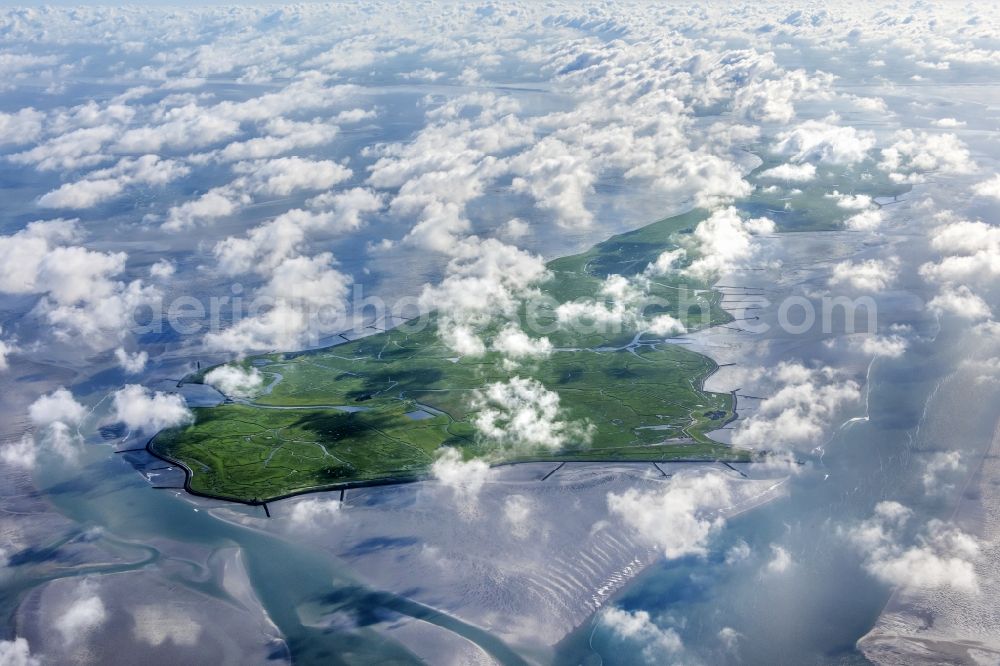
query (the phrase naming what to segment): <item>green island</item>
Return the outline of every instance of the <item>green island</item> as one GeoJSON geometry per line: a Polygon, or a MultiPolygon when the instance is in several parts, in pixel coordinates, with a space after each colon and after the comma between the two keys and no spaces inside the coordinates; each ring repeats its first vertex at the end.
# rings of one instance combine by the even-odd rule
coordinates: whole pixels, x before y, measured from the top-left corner
{"type": "MultiPolygon", "coordinates": [[[[186,468],[188,490],[196,494],[254,504],[304,492],[414,480],[426,476],[441,446],[455,447],[465,459],[481,456],[494,465],[530,461],[606,461],[751,460],[755,454],[716,442],[708,435],[735,418],[735,395],[704,391],[704,380],[718,368],[715,362],[670,339],[644,332],[633,323],[624,325],[610,339],[555,325],[555,314],[551,311],[533,320],[549,327],[553,353],[512,368],[498,352],[459,358],[440,341],[435,314],[421,331],[404,325],[330,347],[294,353],[273,353],[247,358],[236,364],[246,370],[257,368],[268,387],[250,400],[229,400],[216,406],[194,408],[194,423],[160,432],[147,445],[152,453],[186,468]],[[485,386],[519,377],[530,377],[558,395],[561,420],[589,424],[590,436],[556,450],[498,447],[477,434],[475,395],[485,386]]],[[[601,302],[600,288],[608,275],[637,276],[663,252],[677,247],[709,213],[699,209],[612,237],[583,253],[553,260],[547,264],[551,277],[538,288],[558,304],[589,297],[601,302]]],[[[770,216],[782,231],[838,229],[853,212],[838,208],[828,195],[831,191],[892,197],[909,189],[889,183],[867,164],[850,172],[824,167],[812,182],[787,187],[781,196],[756,176],[777,162],[768,157],[749,177],[756,192],[736,205],[744,213],[770,216]]],[[[647,317],[669,313],[692,331],[733,321],[720,306],[721,293],[679,272],[651,278],[648,293],[662,302],[643,313],[647,317]],[[680,288],[696,295],[682,310],[676,297],[680,288]]],[[[488,343],[505,321],[477,331],[488,343]]],[[[209,368],[184,380],[202,382],[209,368]]]]}

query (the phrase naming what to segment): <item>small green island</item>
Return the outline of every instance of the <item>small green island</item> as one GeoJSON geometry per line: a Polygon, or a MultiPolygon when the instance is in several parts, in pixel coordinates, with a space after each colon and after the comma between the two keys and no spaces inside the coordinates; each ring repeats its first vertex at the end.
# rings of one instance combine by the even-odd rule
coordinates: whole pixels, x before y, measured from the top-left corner
{"type": "MultiPolygon", "coordinates": [[[[464,458],[483,457],[493,464],[539,461],[750,461],[755,454],[714,441],[708,434],[735,419],[735,395],[704,391],[704,380],[718,368],[713,360],[685,348],[680,340],[650,333],[634,323],[625,325],[610,339],[557,326],[554,311],[534,322],[550,328],[551,353],[513,368],[499,352],[459,357],[440,341],[435,314],[420,331],[404,325],[330,347],[294,353],[273,353],[247,358],[235,365],[262,373],[267,388],[248,400],[230,400],[213,407],[194,408],[194,423],[160,432],[148,443],[149,452],[186,468],[188,490],[196,494],[254,504],[311,491],[408,481],[426,477],[441,446],[455,447],[464,458]],[[488,385],[527,376],[559,396],[560,419],[588,425],[588,436],[557,449],[500,448],[483,440],[474,424],[479,405],[474,397],[488,385]]],[[[550,276],[538,289],[557,304],[584,298],[602,301],[601,288],[608,275],[638,276],[664,252],[679,246],[710,213],[696,209],[611,238],[582,253],[548,262],[550,276]]],[[[831,204],[829,191],[892,197],[907,190],[876,176],[863,178],[827,167],[811,182],[780,198],[765,182],[736,207],[753,216],[769,215],[782,231],[837,229],[850,213],[831,204]]],[[[689,332],[733,321],[720,304],[722,293],[678,271],[649,280],[649,295],[661,303],[643,315],[669,314],[681,321],[689,332]],[[696,295],[681,308],[678,289],[696,295]]],[[[499,333],[503,321],[478,332],[486,342],[499,333]]],[[[749,178],[756,184],[756,175],[776,162],[768,158],[749,178]]],[[[209,368],[183,381],[202,382],[209,368]]]]}

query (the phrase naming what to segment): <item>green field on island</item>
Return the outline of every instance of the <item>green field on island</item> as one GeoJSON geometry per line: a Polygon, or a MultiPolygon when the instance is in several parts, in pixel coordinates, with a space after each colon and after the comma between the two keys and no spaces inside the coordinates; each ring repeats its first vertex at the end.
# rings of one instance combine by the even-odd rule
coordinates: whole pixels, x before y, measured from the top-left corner
{"type": "MultiPolygon", "coordinates": [[[[439,446],[457,447],[466,458],[483,456],[491,462],[595,460],[607,461],[748,460],[751,454],[713,441],[707,435],[734,418],[733,396],[703,391],[703,380],[717,369],[715,362],[676,343],[627,325],[612,339],[559,327],[547,335],[556,349],[548,356],[511,369],[497,353],[459,358],[440,341],[433,316],[430,325],[416,333],[403,326],[331,347],[299,353],[275,353],[245,359],[240,365],[260,370],[269,388],[250,402],[227,402],[214,407],[196,408],[194,424],[160,432],[149,445],[153,452],[188,467],[190,490],[203,494],[245,501],[261,501],[299,492],[354,484],[415,479],[427,473],[439,446]],[[559,395],[561,420],[590,424],[590,437],[578,443],[570,441],[558,451],[498,448],[477,435],[472,397],[484,387],[517,376],[532,378],[559,395]]],[[[636,276],[664,251],[678,246],[709,213],[697,209],[611,238],[584,253],[549,261],[550,278],[539,289],[560,304],[584,297],[600,299],[599,290],[607,275],[636,276]]],[[[747,214],[771,216],[783,231],[837,229],[852,212],[840,209],[824,194],[833,191],[888,197],[906,191],[875,176],[866,179],[827,168],[812,182],[781,197],[759,184],[756,193],[737,205],[747,214]]],[[[672,314],[693,330],[732,321],[719,304],[721,294],[692,279],[673,273],[652,279],[650,294],[667,302],[644,315],[672,314]],[[695,306],[678,311],[677,288],[696,290],[695,306]]],[[[488,343],[504,322],[476,332],[488,343]]],[[[555,314],[550,314],[538,323],[553,324],[555,314]]],[[[187,381],[201,381],[203,372],[187,381]]],[[[758,171],[775,164],[768,160],[758,171]]]]}

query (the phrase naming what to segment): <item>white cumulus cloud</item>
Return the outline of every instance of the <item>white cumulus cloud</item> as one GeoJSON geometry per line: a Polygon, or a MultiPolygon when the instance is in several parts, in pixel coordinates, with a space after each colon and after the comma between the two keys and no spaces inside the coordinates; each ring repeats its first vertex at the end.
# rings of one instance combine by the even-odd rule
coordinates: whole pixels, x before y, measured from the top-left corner
{"type": "Polygon", "coordinates": [[[257,368],[252,367],[248,369],[232,365],[222,365],[208,372],[204,377],[204,382],[216,388],[224,395],[239,398],[249,398],[258,394],[263,385],[263,376],[257,368]]]}
{"type": "Polygon", "coordinates": [[[743,218],[734,207],[718,210],[697,225],[692,235],[693,245],[688,252],[696,257],[684,271],[700,279],[708,279],[719,274],[747,266],[759,252],[759,244],[754,240],[755,236],[773,233],[776,227],[772,221],[766,218],[743,218]]]}
{"type": "Polygon", "coordinates": [[[870,259],[858,262],[853,262],[849,260],[837,263],[829,280],[830,286],[846,285],[857,291],[872,292],[882,292],[895,281],[899,268],[899,258],[891,257],[887,259],[870,259]]]}
{"type": "Polygon", "coordinates": [[[648,664],[660,664],[671,661],[672,657],[683,651],[683,643],[674,628],[661,628],[653,622],[648,612],[641,610],[629,612],[612,606],[601,614],[601,621],[617,638],[636,642],[642,645],[642,654],[648,664]]]}
{"type": "Polygon", "coordinates": [[[938,520],[931,520],[916,534],[911,543],[906,543],[904,531],[913,511],[896,502],[884,501],[877,504],[871,518],[842,530],[846,537],[863,556],[865,569],[876,578],[907,593],[921,590],[949,587],[960,592],[972,594],[979,592],[979,585],[975,564],[980,556],[980,545],[974,537],[953,526],[938,520]]]}
{"type": "Polygon", "coordinates": [[[104,604],[97,592],[95,584],[88,579],[84,579],[76,588],[69,602],[61,611],[54,621],[54,627],[60,634],[66,644],[72,645],[79,642],[92,632],[99,628],[106,621],[108,614],[104,604]]]}
{"type": "Polygon", "coordinates": [[[171,394],[150,390],[135,384],[130,384],[115,392],[112,399],[112,415],[115,420],[125,423],[129,429],[137,431],[155,432],[164,428],[175,426],[190,422],[194,418],[183,397],[178,394],[171,394]]]}
{"type": "Polygon", "coordinates": [[[805,163],[803,164],[783,164],[763,171],[758,174],[759,178],[794,182],[807,182],[813,180],[816,176],[816,167],[811,164],[805,163]]]}
{"type": "Polygon", "coordinates": [[[709,541],[725,523],[719,511],[732,503],[731,482],[720,473],[703,474],[675,475],[660,491],[646,491],[630,488],[620,494],[609,493],[607,498],[609,510],[648,542],[662,551],[669,560],[690,555],[705,555],[709,541]]]}
{"type": "Polygon", "coordinates": [[[774,392],[761,402],[757,411],[747,418],[739,421],[732,442],[737,446],[783,450],[814,443],[819,439],[836,411],[860,399],[860,387],[854,380],[841,378],[838,373],[829,367],[810,368],[800,364],[786,361],[763,373],[767,382],[774,387],[774,392]]]}
{"type": "Polygon", "coordinates": [[[472,402],[472,408],[478,410],[473,422],[479,434],[486,442],[506,448],[525,451],[538,449],[557,450],[569,442],[580,444],[589,442],[591,429],[586,423],[567,421],[561,407],[558,393],[548,390],[539,381],[529,378],[514,377],[506,382],[495,382],[476,392],[472,402]]]}
{"type": "Polygon", "coordinates": [[[773,148],[774,152],[790,156],[793,161],[798,162],[812,160],[839,165],[850,165],[864,160],[869,152],[875,145],[875,138],[871,132],[858,130],[852,127],[836,125],[829,120],[808,120],[791,129],[778,133],[773,148]]]}

